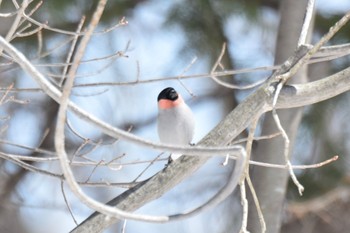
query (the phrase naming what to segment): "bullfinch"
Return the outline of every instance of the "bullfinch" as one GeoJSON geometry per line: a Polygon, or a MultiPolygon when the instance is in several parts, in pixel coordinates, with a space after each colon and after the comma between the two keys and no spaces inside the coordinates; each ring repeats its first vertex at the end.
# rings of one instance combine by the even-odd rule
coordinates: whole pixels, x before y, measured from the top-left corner
{"type": "MultiPolygon", "coordinates": [[[[158,102],[158,132],[159,138],[162,143],[174,145],[191,145],[194,133],[195,127],[195,119],[193,114],[191,110],[185,102],[179,93],[177,93],[175,89],[171,87],[167,87],[159,93],[157,100],[158,102]]],[[[169,158],[169,163],[179,158],[181,154],[172,153],[169,158]]]]}

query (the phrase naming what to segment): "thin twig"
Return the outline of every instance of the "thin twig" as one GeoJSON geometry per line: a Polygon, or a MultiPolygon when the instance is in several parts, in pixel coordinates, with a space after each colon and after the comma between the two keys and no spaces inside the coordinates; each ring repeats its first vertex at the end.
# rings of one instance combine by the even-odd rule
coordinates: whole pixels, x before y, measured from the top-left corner
{"type": "Polygon", "coordinates": [[[0,13],[0,17],[4,18],[8,18],[13,16],[17,14],[19,12],[17,10],[12,12],[6,13],[0,13]]]}
{"type": "Polygon", "coordinates": [[[251,194],[253,198],[254,203],[257,210],[259,222],[261,227],[261,231],[262,233],[266,232],[266,223],[264,219],[264,214],[263,216],[262,210],[260,205],[259,200],[257,197],[257,195],[255,189],[251,180],[250,175],[249,175],[247,176],[246,177],[246,181],[251,192],[251,194]]]}
{"type": "Polygon", "coordinates": [[[9,93],[12,88],[13,88],[14,84],[15,83],[11,83],[6,89],[6,91],[2,96],[0,100],[0,105],[4,104],[6,102],[5,100],[9,93]]]}
{"type": "Polygon", "coordinates": [[[76,156],[82,157],[84,156],[79,156],[78,154],[89,142],[89,140],[84,140],[80,145],[75,151],[73,154],[71,160],[70,158],[71,164],[73,160],[74,161],[76,156]]]}
{"type": "Polygon", "coordinates": [[[64,187],[64,183],[62,179],[61,182],[61,189],[62,195],[64,199],[64,201],[71,216],[73,220],[76,225],[77,226],[78,226],[78,222],[76,220],[73,213],[68,201],[66,196],[65,194],[64,187]]]}
{"type": "MultiPolygon", "coordinates": [[[[266,225],[256,193],[253,185],[250,178],[249,167],[249,163],[247,162],[245,165],[244,172],[244,176],[242,179],[240,188],[245,190],[245,185],[244,180],[248,181],[247,182],[253,198],[255,206],[256,206],[259,217],[262,233],[266,232],[266,225]]],[[[258,116],[252,123],[250,127],[249,128],[249,132],[246,145],[247,157],[249,162],[251,156],[252,148],[254,137],[258,122],[258,116]]],[[[247,227],[248,208],[243,205],[248,202],[245,196],[246,191],[241,190],[241,193],[245,195],[242,198],[243,212],[243,216],[241,232],[247,232],[246,226],[247,227]]]]}
{"type": "MultiPolygon", "coordinates": [[[[63,83],[68,70],[68,64],[71,60],[73,53],[76,47],[77,42],[79,37],[78,35],[74,35],[73,38],[71,46],[68,54],[66,60],[66,65],[64,66],[61,79],[59,83],[59,86],[62,86],[63,83]]],[[[80,33],[82,28],[85,21],[85,16],[83,16],[80,21],[77,28],[76,33],[80,33]]]]}
{"type": "Polygon", "coordinates": [[[44,58],[48,56],[54,52],[55,51],[59,49],[63,48],[73,40],[73,38],[71,37],[67,38],[66,38],[62,41],[58,42],[53,45],[51,49],[49,49],[42,53],[37,58],[33,58],[35,59],[44,58]]]}
{"type": "Polygon", "coordinates": [[[127,221],[128,220],[124,219],[123,224],[121,231],[121,233],[125,233],[126,231],[126,225],[127,221]]]}
{"type": "MultiPolygon", "coordinates": [[[[303,170],[306,169],[310,169],[319,168],[335,161],[338,160],[339,156],[336,155],[331,158],[321,162],[315,164],[305,165],[291,165],[291,168],[294,169],[299,169],[303,170]]],[[[255,165],[265,167],[275,168],[282,169],[290,169],[287,165],[283,165],[267,163],[255,161],[253,161],[252,160],[248,162],[252,165],[255,165]]]]}
{"type": "MultiPolygon", "coordinates": [[[[6,41],[10,41],[13,36],[18,28],[21,18],[23,17],[25,13],[24,12],[28,5],[28,0],[23,0],[21,8],[19,9],[15,19],[14,20],[11,26],[11,27],[7,33],[5,39],[6,41]]],[[[1,55],[3,51],[3,47],[1,45],[0,47],[0,55],[1,55]]]]}
{"type": "MultiPolygon", "coordinates": [[[[254,187],[251,180],[249,170],[249,165],[247,165],[245,175],[246,173],[245,179],[251,192],[255,206],[257,210],[259,220],[261,228],[261,232],[264,233],[266,232],[266,224],[257,195],[254,187]]],[[[258,118],[252,125],[250,128],[250,130],[248,138],[253,138],[255,133],[258,121],[258,118]]],[[[247,151],[251,154],[253,140],[252,139],[247,141],[247,151]]]]}
{"type": "MultiPolygon", "coordinates": [[[[76,35],[81,36],[85,36],[87,32],[82,32],[78,33],[70,31],[52,27],[48,25],[46,24],[48,23],[42,23],[32,18],[25,14],[24,13],[23,17],[30,22],[47,30],[54,32],[56,32],[63,35],[69,35],[73,36],[76,35]]],[[[127,25],[129,23],[125,20],[124,16],[118,23],[106,29],[99,31],[93,33],[93,35],[105,34],[119,27],[127,25]]]]}
{"type": "Polygon", "coordinates": [[[311,23],[314,10],[315,0],[308,0],[308,2],[305,14],[303,23],[301,32],[299,38],[298,43],[298,47],[307,43],[307,37],[311,23]]]}
{"type": "Polygon", "coordinates": [[[190,69],[197,60],[197,57],[194,57],[188,66],[182,71],[178,77],[178,81],[190,95],[191,96],[193,97],[194,96],[193,92],[188,89],[185,84],[181,81],[181,77],[190,69]]]}
{"type": "Polygon", "coordinates": [[[134,182],[135,182],[150,168],[157,160],[158,162],[158,160],[163,153],[161,153],[155,157],[146,167],[146,168],[143,169],[133,181],[134,182]]]}
{"type": "Polygon", "coordinates": [[[245,184],[244,180],[240,182],[239,187],[240,185],[241,200],[241,204],[243,208],[242,217],[242,224],[240,229],[240,233],[250,233],[247,231],[248,213],[248,202],[246,196],[246,191],[245,184]]]}
{"type": "MultiPolygon", "coordinates": [[[[286,78],[285,80],[281,80],[278,84],[275,91],[273,98],[272,107],[273,105],[272,114],[273,118],[276,124],[278,129],[281,133],[284,140],[284,156],[286,164],[287,167],[290,175],[294,183],[297,187],[300,195],[302,195],[304,188],[300,183],[296,177],[291,165],[289,158],[289,150],[290,142],[289,138],[280,121],[278,115],[276,111],[276,107],[275,107],[282,88],[287,80],[286,78]]],[[[297,65],[302,59],[301,60],[294,65],[297,65]]]]}
{"type": "Polygon", "coordinates": [[[42,145],[43,144],[45,139],[46,139],[50,132],[50,128],[46,128],[43,133],[38,144],[38,145],[42,145]]]}
{"type": "Polygon", "coordinates": [[[100,160],[94,167],[93,169],[87,178],[85,182],[87,183],[91,180],[90,179],[100,164],[101,163],[105,162],[102,160],[100,160]]]}
{"type": "MultiPolygon", "coordinates": [[[[221,51],[219,57],[212,68],[210,73],[210,77],[218,84],[231,89],[238,89],[242,90],[245,89],[249,89],[257,86],[265,82],[265,80],[261,80],[257,82],[248,85],[242,86],[234,85],[223,81],[218,78],[217,77],[216,73],[215,71],[220,64],[221,61],[223,56],[224,56],[226,48],[226,43],[223,43],[221,51]]],[[[227,72],[225,71],[225,73],[229,73],[227,72]]]]}
{"type": "Polygon", "coordinates": [[[12,36],[14,37],[10,38],[10,42],[11,41],[18,36],[15,35],[20,34],[25,30],[31,27],[32,25],[29,23],[26,24],[26,25],[21,28],[20,29],[18,25],[18,29],[17,32],[12,36]]]}
{"type": "MultiPolygon", "coordinates": [[[[253,138],[254,141],[258,141],[263,140],[271,139],[280,135],[282,134],[279,132],[274,133],[269,135],[265,135],[256,137],[253,138]]],[[[244,142],[245,142],[249,139],[247,138],[244,138],[236,140],[231,143],[232,145],[234,144],[238,144],[244,142]]]]}
{"type": "Polygon", "coordinates": [[[20,32],[20,31],[15,34],[14,38],[11,39],[13,39],[19,37],[27,37],[35,34],[42,30],[42,28],[38,27],[39,28],[34,28],[33,30],[25,32],[20,32]]]}
{"type": "Polygon", "coordinates": [[[34,166],[30,164],[24,162],[18,159],[14,158],[14,156],[9,156],[11,155],[7,154],[0,152],[0,157],[4,159],[12,162],[30,171],[41,174],[47,175],[53,177],[59,178],[61,179],[64,177],[60,174],[53,173],[45,170],[44,170],[37,168],[34,166]]]}
{"type": "MultiPolygon", "coordinates": [[[[56,156],[56,153],[52,151],[47,150],[38,148],[35,148],[27,146],[12,142],[6,140],[0,139],[0,143],[3,144],[13,146],[20,148],[29,150],[34,152],[41,153],[53,156],[56,156]]],[[[37,159],[38,157],[40,160],[40,157],[24,156],[24,159],[18,158],[19,159],[23,160],[27,160],[26,157],[29,158],[37,159]]],[[[56,159],[58,159],[57,156],[56,159]]]]}
{"type": "MultiPolygon", "coordinates": [[[[86,78],[95,76],[100,74],[106,70],[109,67],[113,64],[116,58],[117,58],[121,56],[116,56],[114,57],[93,72],[77,74],[74,76],[77,78],[86,78]]],[[[47,71],[46,75],[55,78],[67,78],[65,77],[67,76],[63,77],[62,74],[57,75],[59,74],[48,73],[47,71]]]]}
{"type": "Polygon", "coordinates": [[[17,32],[16,33],[13,38],[10,39],[13,40],[14,38],[21,37],[27,37],[35,34],[39,32],[43,28],[39,27],[38,27],[26,32],[22,32],[25,30],[30,27],[32,26],[29,23],[27,26],[22,28],[17,32]]]}
{"type": "Polygon", "coordinates": [[[304,189],[304,188],[297,179],[292,167],[289,157],[289,150],[290,142],[289,138],[280,121],[277,112],[276,114],[276,109],[273,109],[272,114],[273,117],[278,129],[279,129],[281,133],[284,140],[284,154],[286,165],[288,169],[290,175],[295,185],[297,186],[300,196],[302,196],[304,189]]]}
{"type": "MultiPolygon", "coordinates": [[[[135,81],[119,82],[105,82],[93,83],[77,84],[73,87],[77,88],[79,87],[104,86],[120,86],[127,85],[144,84],[158,82],[162,81],[177,80],[180,78],[182,79],[205,78],[209,78],[213,75],[218,76],[224,76],[236,74],[247,73],[259,71],[269,71],[278,69],[281,66],[275,65],[277,66],[271,66],[252,68],[248,68],[236,70],[223,71],[217,72],[210,74],[204,73],[206,74],[197,74],[182,76],[181,77],[177,76],[167,77],[157,78],[142,80],[135,81]]],[[[247,84],[249,85],[241,86],[236,86],[236,89],[242,89],[240,90],[249,89],[256,86],[256,84],[247,84]]],[[[262,83],[266,81],[266,79],[262,79],[264,80],[258,81],[262,83]]]]}
{"type": "MultiPolygon", "coordinates": [[[[247,164],[245,170],[245,179],[251,192],[255,206],[257,210],[258,215],[262,233],[266,232],[266,224],[264,218],[259,201],[254,187],[251,180],[249,170],[249,164],[247,164]]],[[[248,157],[250,160],[250,157],[252,149],[252,145],[254,137],[254,136],[258,122],[258,119],[256,119],[252,124],[250,128],[249,129],[249,133],[246,148],[248,157]]]]}
{"type": "MultiPolygon", "coordinates": [[[[121,155],[116,157],[109,161],[106,165],[109,169],[116,171],[118,171],[122,169],[126,164],[122,163],[120,163],[114,162],[118,160],[119,160],[127,155],[124,153],[121,155]]],[[[131,164],[127,164],[130,165],[134,165],[137,163],[129,163],[131,164]]],[[[153,160],[151,161],[149,161],[145,164],[150,164],[148,163],[153,161],[153,160]]]]}
{"type": "Polygon", "coordinates": [[[74,128],[68,118],[66,124],[73,134],[79,138],[84,141],[88,141],[90,143],[88,144],[99,145],[111,145],[115,144],[118,140],[119,139],[114,139],[110,141],[112,142],[102,142],[102,139],[99,139],[98,141],[88,138],[87,138],[82,135],[75,129],[74,128]]]}
{"type": "Polygon", "coordinates": [[[31,100],[20,100],[15,98],[15,96],[9,96],[5,101],[4,103],[10,102],[20,104],[25,105],[31,102],[29,101],[31,100]]]}
{"type": "MultiPolygon", "coordinates": [[[[92,62],[108,60],[109,59],[113,59],[121,57],[125,57],[125,58],[129,57],[124,53],[127,51],[117,51],[113,53],[105,56],[87,59],[86,60],[82,60],[81,59],[80,64],[92,63],[92,62]]],[[[67,62],[65,63],[49,63],[51,64],[43,63],[36,63],[35,66],[38,67],[62,67],[69,66],[73,64],[72,62],[67,62]]],[[[69,39],[63,43],[68,43],[71,42],[72,38],[69,39]]],[[[66,78],[66,75],[63,77],[66,78]]],[[[50,53],[52,52],[51,50],[50,53]]],[[[65,45],[67,44],[63,44],[65,45]]],[[[56,75],[55,76],[56,78],[56,75]]]]}

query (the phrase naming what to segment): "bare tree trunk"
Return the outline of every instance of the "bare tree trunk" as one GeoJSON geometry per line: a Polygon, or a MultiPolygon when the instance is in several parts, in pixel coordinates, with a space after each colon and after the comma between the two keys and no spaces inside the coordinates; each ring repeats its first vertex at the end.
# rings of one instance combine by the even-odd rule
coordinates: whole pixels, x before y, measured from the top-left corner
{"type": "MultiPolygon", "coordinates": [[[[267,226],[267,232],[272,233],[279,233],[281,225],[282,209],[286,191],[287,183],[289,176],[287,170],[278,170],[259,167],[254,167],[251,172],[251,175],[267,226]]],[[[280,21],[275,56],[275,64],[280,64],[286,60],[296,47],[301,29],[305,11],[307,4],[307,0],[302,0],[298,1],[292,0],[286,0],[281,2],[280,9],[280,21]]],[[[285,164],[285,160],[283,155],[284,143],[282,136],[276,139],[265,141],[259,141],[257,146],[253,154],[253,159],[270,163],[285,164]]],[[[279,110],[278,112],[281,122],[289,137],[290,141],[290,149],[289,154],[291,154],[295,138],[302,114],[302,108],[297,109],[279,110]]],[[[260,232],[261,228],[253,201],[250,201],[250,206],[248,228],[251,232],[260,232]]],[[[277,128],[271,114],[266,114],[262,127],[262,134],[265,135],[277,132],[277,128]]],[[[298,83],[306,82],[307,78],[306,70],[305,68],[291,79],[291,82],[298,83]]]]}

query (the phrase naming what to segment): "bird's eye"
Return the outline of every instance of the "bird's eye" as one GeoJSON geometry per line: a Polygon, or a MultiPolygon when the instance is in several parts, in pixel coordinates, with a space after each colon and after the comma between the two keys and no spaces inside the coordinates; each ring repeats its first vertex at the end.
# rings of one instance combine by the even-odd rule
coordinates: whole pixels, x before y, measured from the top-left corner
{"type": "Polygon", "coordinates": [[[170,92],[168,92],[168,95],[171,96],[175,93],[175,90],[170,90],[170,92]]]}

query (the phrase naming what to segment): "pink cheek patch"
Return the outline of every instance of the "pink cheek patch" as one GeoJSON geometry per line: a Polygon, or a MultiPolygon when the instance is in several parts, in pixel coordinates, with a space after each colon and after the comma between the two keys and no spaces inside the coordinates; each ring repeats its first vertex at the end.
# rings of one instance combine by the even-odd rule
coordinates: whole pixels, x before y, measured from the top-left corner
{"type": "Polygon", "coordinates": [[[179,105],[180,103],[181,105],[182,99],[180,98],[176,99],[178,100],[172,101],[167,99],[163,99],[159,100],[158,105],[159,108],[162,109],[169,109],[179,105]]]}

